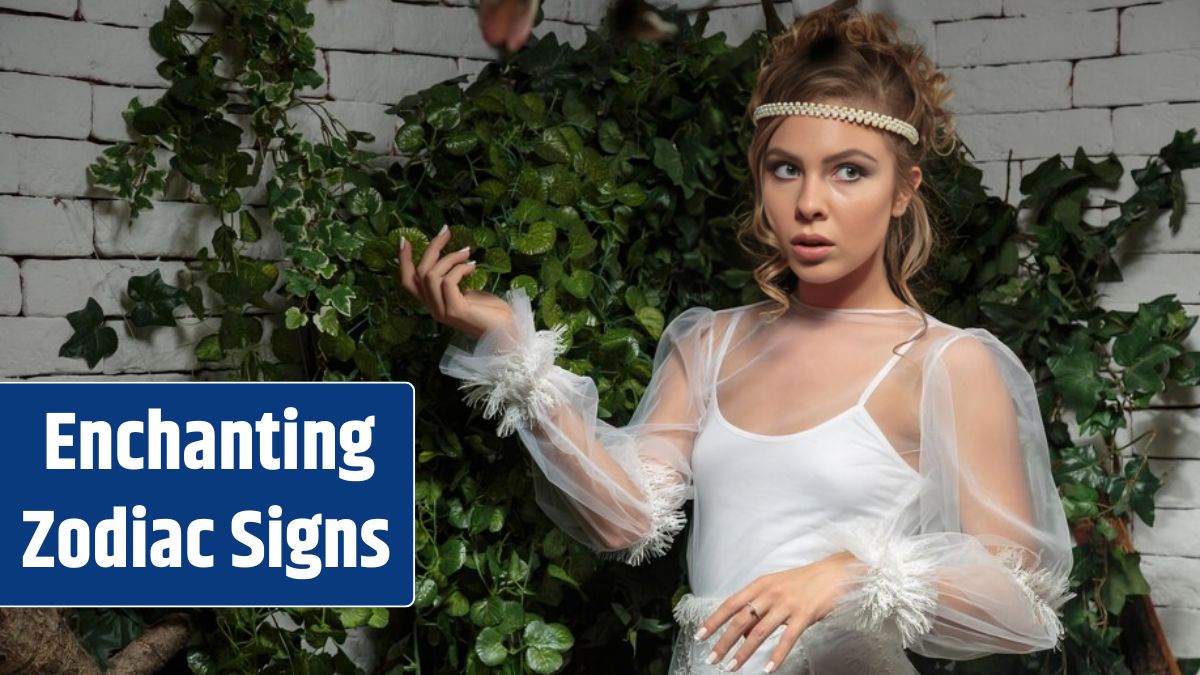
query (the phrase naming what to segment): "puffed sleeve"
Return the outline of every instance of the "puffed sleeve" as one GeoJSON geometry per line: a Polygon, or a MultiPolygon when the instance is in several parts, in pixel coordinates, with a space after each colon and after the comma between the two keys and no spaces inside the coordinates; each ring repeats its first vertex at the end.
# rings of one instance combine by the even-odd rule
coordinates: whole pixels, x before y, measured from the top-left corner
{"type": "Polygon", "coordinates": [[[919,409],[921,436],[921,486],[916,499],[890,519],[853,522],[828,530],[834,547],[854,554],[851,579],[830,618],[861,630],[887,630],[898,635],[904,647],[931,658],[968,659],[994,653],[1026,653],[1058,647],[1064,631],[1057,610],[1075,594],[1068,591],[1073,548],[1065,513],[1051,471],[1049,451],[1033,381],[1016,355],[986,329],[970,328],[952,333],[930,348],[923,365],[923,388],[919,409]]]}
{"type": "Polygon", "coordinates": [[[667,325],[656,347],[650,381],[627,425],[618,427],[598,418],[598,394],[594,381],[557,366],[554,358],[564,350],[562,326],[537,331],[528,296],[516,287],[505,296],[513,312],[513,323],[487,331],[464,350],[451,343],[439,364],[443,373],[461,380],[469,405],[483,400],[486,420],[499,416],[498,436],[506,436],[515,431],[540,471],[534,471],[535,500],[550,519],[572,537],[596,550],[602,557],[636,565],[667,552],[686,521],[683,504],[692,497],[691,451],[704,409],[714,310],[698,306],[682,312],[667,325]]]}

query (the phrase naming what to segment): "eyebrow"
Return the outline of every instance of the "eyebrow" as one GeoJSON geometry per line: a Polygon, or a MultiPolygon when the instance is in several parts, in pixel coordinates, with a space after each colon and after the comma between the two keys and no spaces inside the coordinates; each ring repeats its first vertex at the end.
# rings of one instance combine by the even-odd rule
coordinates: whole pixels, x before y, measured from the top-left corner
{"type": "MultiPolygon", "coordinates": [[[[852,156],[860,156],[872,162],[879,163],[875,158],[861,149],[853,148],[829,156],[825,160],[826,165],[852,156]]],[[[764,156],[768,158],[776,155],[781,156],[791,161],[802,164],[800,158],[780,148],[770,148],[764,156]]]]}

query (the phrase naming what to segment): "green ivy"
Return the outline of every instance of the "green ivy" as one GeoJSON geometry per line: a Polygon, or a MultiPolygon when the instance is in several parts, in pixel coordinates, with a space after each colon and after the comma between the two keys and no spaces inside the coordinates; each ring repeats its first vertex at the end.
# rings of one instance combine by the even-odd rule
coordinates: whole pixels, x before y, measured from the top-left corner
{"type": "MultiPolygon", "coordinates": [[[[771,35],[759,31],[735,48],[720,33],[703,38],[708,15],[663,14],[681,28],[675,42],[612,45],[606,24],[579,49],[559,44],[552,33],[487,66],[468,87],[463,76],[406,97],[389,110],[401,121],[393,142],[404,158],[385,161],[357,147],[371,136],[347,129],[297,92],[320,84],[304,0],[217,2],[225,18],[210,36],[188,34],[192,14],[173,1],[150,33],[171,89],[152,106],[134,102],[126,114],[138,138],[107,149],[91,170],[96,182],[131,204],[132,215],[151,207],[169,178],[158,155],[210,205],[221,224],[196,265],[221,305],[204,308],[196,288],[173,288],[155,274],[130,279],[128,321],[148,328],[170,324],[177,308],[220,317],[220,328],[195,346],[199,361],[238,360],[241,379],[279,379],[285,365],[301,368],[306,379],[410,381],[417,388],[416,599],[411,609],[283,610],[301,630],[272,628],[267,609],[199,610],[204,640],[187,654],[193,672],[350,672],[344,655],[313,655],[300,644],[343,643],[347,627],[377,626],[381,673],[665,672],[674,625],[665,619],[683,591],[683,546],[639,569],[607,563],[556,529],[531,498],[533,470],[517,440],[498,440],[492,424],[464,406],[456,386],[432,366],[457,334],[433,321],[397,284],[396,244],[406,236],[417,259],[444,222],[451,225],[447,251],[470,245],[479,264],[463,285],[499,293],[518,286],[531,296],[540,325],[564,324],[569,347],[560,364],[595,381],[601,417],[617,425],[629,419],[649,380],[655,346],[669,318],[692,306],[727,307],[763,299],[733,238],[752,196],[744,152],[750,137],[744,106],[771,35]],[[272,227],[285,244],[286,266],[249,258],[243,252],[272,227]],[[270,222],[260,222],[242,202],[269,159],[274,168],[266,187],[270,222]],[[305,140],[286,113],[303,107],[321,120],[321,142],[305,140]],[[289,302],[268,340],[261,315],[273,290],[289,302]],[[235,114],[251,120],[252,151],[243,150],[235,114]]],[[[1139,454],[1127,458],[1115,438],[1133,410],[1145,408],[1165,388],[1200,384],[1200,355],[1182,347],[1196,320],[1170,295],[1121,313],[1098,308],[1098,283],[1121,279],[1111,254],[1122,235],[1168,210],[1175,230],[1185,203],[1180,173],[1200,164],[1194,129],[1176,136],[1132,176],[1137,188],[1104,226],[1084,222],[1088,190],[1114,187],[1125,171],[1116,158],[1051,157],[1019,183],[1032,225],[1021,229],[1013,206],[986,192],[965,151],[927,162],[923,187],[945,237],[918,295],[935,316],[954,325],[987,327],[1018,353],[1035,378],[1062,498],[1077,540],[1064,651],[959,663],[954,672],[1126,672],[1116,638],[1128,598],[1149,592],[1136,556],[1116,545],[1119,523],[1152,522],[1158,481],[1139,454]],[[1063,417],[1069,413],[1100,445],[1074,440],[1063,417]]],[[[116,349],[116,338],[94,301],[68,318],[77,332],[62,350],[93,365],[116,349]]],[[[920,659],[923,672],[945,671],[948,663],[920,659]]]]}

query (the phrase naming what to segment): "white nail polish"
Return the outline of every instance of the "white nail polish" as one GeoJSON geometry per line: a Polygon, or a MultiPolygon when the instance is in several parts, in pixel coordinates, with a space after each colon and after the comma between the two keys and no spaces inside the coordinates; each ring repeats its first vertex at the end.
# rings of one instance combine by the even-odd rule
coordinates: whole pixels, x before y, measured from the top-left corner
{"type": "Polygon", "coordinates": [[[400,250],[403,251],[407,245],[407,241],[405,237],[402,236],[400,242],[400,250]]]}
{"type": "Polygon", "coordinates": [[[734,659],[728,663],[725,669],[730,672],[733,672],[736,668],[738,661],[737,659],[734,659]]]}
{"type": "Polygon", "coordinates": [[[774,671],[775,665],[774,661],[769,661],[764,670],[764,673],[770,673],[774,671]]]}
{"type": "Polygon", "coordinates": [[[458,253],[461,253],[469,250],[470,246],[464,246],[463,248],[458,251],[458,253]]]}
{"type": "Polygon", "coordinates": [[[717,653],[714,651],[710,653],[705,662],[710,665],[716,661],[718,657],[717,653]]]}
{"type": "Polygon", "coordinates": [[[448,229],[448,225],[444,224],[443,226],[436,236],[440,236],[446,233],[448,229]]]}
{"type": "Polygon", "coordinates": [[[698,640],[702,639],[707,633],[706,627],[702,626],[696,631],[692,639],[698,640]]]}

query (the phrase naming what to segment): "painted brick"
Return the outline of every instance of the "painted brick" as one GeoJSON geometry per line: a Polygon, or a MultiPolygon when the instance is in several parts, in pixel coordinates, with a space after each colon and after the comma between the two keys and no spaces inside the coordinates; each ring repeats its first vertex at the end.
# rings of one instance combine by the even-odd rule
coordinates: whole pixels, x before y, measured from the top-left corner
{"type": "Polygon", "coordinates": [[[1200,48],[1167,53],[1142,54],[1104,59],[1092,59],[1079,62],[1075,69],[1073,100],[1075,106],[1107,106],[1140,104],[1164,101],[1194,101],[1200,98],[1200,78],[1196,74],[1200,69],[1200,48]]]}
{"type": "MultiPolygon", "coordinates": [[[[115,2],[111,0],[80,0],[80,9],[85,20],[92,23],[139,27],[149,27],[161,20],[169,0],[141,0],[137,2],[115,2]]],[[[210,33],[220,24],[222,18],[221,11],[210,3],[203,0],[195,0],[184,4],[193,12],[194,22],[189,28],[189,32],[210,33]]]]}
{"type": "Polygon", "coordinates": [[[1120,44],[1122,53],[1160,52],[1200,48],[1200,4],[1192,0],[1177,0],[1172,2],[1132,7],[1121,13],[1121,33],[1120,44]]]}
{"type": "Polygon", "coordinates": [[[92,206],[86,201],[48,199],[10,196],[0,196],[0,253],[10,255],[87,256],[93,253],[92,206]]]}
{"type": "Polygon", "coordinates": [[[1128,261],[1117,257],[1116,261],[1121,270],[1124,280],[1120,282],[1108,282],[1099,284],[1099,289],[1108,303],[1129,303],[1148,302],[1161,295],[1174,294],[1181,302],[1192,304],[1200,303],[1200,288],[1195,283],[1195,271],[1200,265],[1200,254],[1190,253],[1155,253],[1130,256],[1128,261]]]}
{"type": "Polygon", "coordinates": [[[91,125],[89,100],[91,87],[85,82],[61,78],[37,76],[11,72],[0,72],[0,131],[11,133],[39,136],[52,136],[81,139],[88,137],[91,125]]]}
{"type": "Polygon", "coordinates": [[[117,142],[132,140],[129,128],[122,114],[127,108],[132,99],[137,98],[145,106],[153,105],[167,90],[155,88],[150,89],[94,85],[92,89],[91,112],[92,136],[97,140],[117,142]]]}
{"type": "Polygon", "coordinates": [[[1177,131],[1200,128],[1200,103],[1181,103],[1179,104],[1159,104],[1123,107],[1115,109],[1112,114],[1115,145],[1114,150],[1119,154],[1157,154],[1162,147],[1169,144],[1177,131]]]}
{"type": "Polygon", "coordinates": [[[944,69],[955,93],[948,106],[957,114],[971,114],[1063,109],[1071,108],[1071,64],[1065,61],[1042,62],[989,67],[957,68],[944,69]]]}
{"type": "MultiPolygon", "coordinates": [[[[158,268],[165,283],[183,287],[190,286],[191,275],[183,262],[173,261],[103,260],[49,260],[27,259],[21,262],[21,274],[24,290],[23,315],[57,317],[63,316],[82,307],[90,296],[95,299],[106,315],[118,315],[125,311],[122,306],[129,278],[146,274],[158,268]]],[[[186,315],[191,311],[182,306],[175,314],[186,315]]]]}
{"type": "Polygon", "coordinates": [[[19,184],[18,158],[14,136],[0,133],[0,194],[7,193],[17,193],[19,184]]]}
{"type": "Polygon", "coordinates": [[[42,14],[48,14],[68,18],[73,17],[77,8],[77,0],[0,0],[0,9],[5,9],[42,14]]]}
{"type": "Polygon", "coordinates": [[[20,313],[22,300],[22,293],[19,266],[12,258],[0,257],[0,315],[14,315],[20,313]]]}
{"type": "Polygon", "coordinates": [[[106,196],[106,191],[90,186],[87,168],[103,151],[107,146],[84,141],[18,137],[15,141],[19,180],[19,193],[26,195],[61,197],[106,196]]]}
{"type": "Polygon", "coordinates": [[[90,79],[108,83],[150,86],[165,86],[165,82],[154,70],[161,59],[150,47],[147,30],[107,26],[43,17],[8,15],[0,23],[0,69],[17,70],[33,73],[90,79]]]}
{"type": "Polygon", "coordinates": [[[1133,5],[1145,4],[1145,0],[1004,0],[1004,13],[1009,16],[1022,15],[1046,15],[1098,10],[1103,9],[1127,7],[1133,5]]]}
{"type": "MultiPolygon", "coordinates": [[[[0,317],[0,376],[20,376],[77,373],[90,374],[150,373],[158,371],[189,370],[201,366],[194,354],[194,346],[201,339],[219,328],[219,318],[211,318],[201,322],[187,323],[174,328],[163,327],[140,331],[147,339],[136,339],[122,320],[114,319],[105,322],[118,333],[118,349],[113,355],[99,362],[94,369],[89,370],[84,359],[58,357],[59,348],[71,338],[73,330],[65,318],[30,317],[0,317]]],[[[268,322],[264,328],[264,335],[272,324],[268,322]]],[[[205,368],[215,365],[204,363],[205,368]]]]}
{"type": "MultiPolygon", "coordinates": [[[[120,201],[98,203],[95,209],[95,244],[97,252],[103,256],[156,256],[194,258],[201,247],[208,247],[212,251],[211,238],[221,223],[213,208],[207,205],[183,202],[155,202],[152,210],[144,211],[130,224],[128,204],[120,201]]],[[[262,240],[246,247],[244,254],[255,258],[282,259],[283,247],[279,235],[269,224],[269,212],[255,209],[255,215],[262,226],[263,234],[262,240]]]]}
{"type": "Polygon", "coordinates": [[[499,52],[483,39],[476,8],[470,7],[459,7],[435,5],[402,4],[396,4],[393,19],[393,47],[396,51],[410,53],[488,59],[494,59],[499,52]]]}
{"type": "Polygon", "coordinates": [[[1144,555],[1141,559],[1142,570],[1151,587],[1151,596],[1156,603],[1168,600],[1174,605],[1191,608],[1200,608],[1200,558],[1193,558],[1153,555],[1144,555]]]}
{"type": "Polygon", "coordinates": [[[308,4],[309,11],[314,14],[315,24],[310,34],[318,47],[325,48],[388,53],[392,51],[394,14],[405,6],[387,0],[356,0],[349,2],[342,0],[314,0],[308,4]]]}
{"type": "MultiPolygon", "coordinates": [[[[387,113],[388,105],[351,101],[330,101],[325,104],[326,110],[351,130],[367,131],[375,135],[374,142],[360,146],[373,152],[390,152],[394,142],[394,135],[401,118],[387,113]]],[[[305,137],[315,141],[320,139],[319,119],[308,108],[294,108],[288,112],[289,118],[300,127],[305,137]]]]}
{"type": "Polygon", "coordinates": [[[1110,10],[1098,12],[1080,12],[1042,16],[971,20],[938,24],[936,32],[937,53],[940,66],[964,66],[1086,58],[1115,54],[1117,49],[1117,11],[1110,10]]]}
{"type": "Polygon", "coordinates": [[[1083,147],[1085,154],[1101,154],[1111,151],[1113,143],[1109,111],[1100,109],[1072,109],[1072,110],[1017,113],[1004,113],[958,116],[956,122],[960,136],[971,149],[977,160],[995,160],[1006,159],[1011,149],[1014,159],[1045,156],[1049,154],[1061,154],[1067,157],[1073,156],[1077,147],[1083,147]]]}
{"type": "Polygon", "coordinates": [[[410,54],[388,55],[361,54],[349,52],[329,51],[327,55],[330,71],[330,97],[336,100],[394,104],[404,96],[457,76],[457,67],[455,60],[451,58],[424,56],[410,54]]]}
{"type": "Polygon", "coordinates": [[[1157,509],[1154,526],[1150,527],[1139,521],[1135,521],[1133,528],[1133,544],[1140,553],[1162,555],[1189,555],[1200,549],[1200,529],[1194,526],[1200,511],[1195,509],[1157,509]]]}

